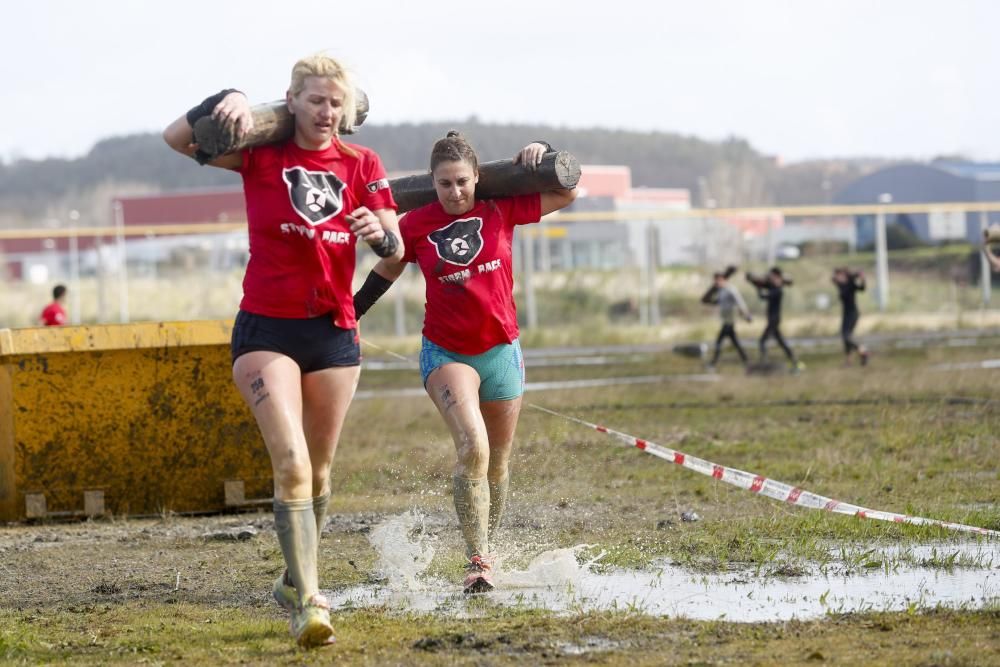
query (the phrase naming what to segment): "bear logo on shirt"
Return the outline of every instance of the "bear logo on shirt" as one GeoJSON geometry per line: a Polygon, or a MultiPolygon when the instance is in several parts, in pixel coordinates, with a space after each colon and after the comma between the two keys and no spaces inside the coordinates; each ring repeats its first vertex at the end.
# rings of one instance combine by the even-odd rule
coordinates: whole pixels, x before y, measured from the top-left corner
{"type": "Polygon", "coordinates": [[[434,245],[439,257],[448,262],[466,267],[474,261],[482,249],[483,243],[481,232],[483,220],[479,217],[456,220],[446,226],[431,233],[428,238],[434,245]]]}
{"type": "Polygon", "coordinates": [[[282,175],[288,189],[291,204],[298,215],[311,225],[315,226],[324,223],[339,214],[343,208],[343,192],[347,186],[336,174],[329,172],[308,171],[301,167],[284,168],[282,175]]]}

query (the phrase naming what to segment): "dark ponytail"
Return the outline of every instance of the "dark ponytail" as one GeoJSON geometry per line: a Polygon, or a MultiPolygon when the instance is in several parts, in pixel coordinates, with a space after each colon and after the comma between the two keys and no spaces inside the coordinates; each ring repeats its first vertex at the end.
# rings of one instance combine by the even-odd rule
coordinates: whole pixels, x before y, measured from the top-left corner
{"type": "Polygon", "coordinates": [[[445,138],[439,140],[435,143],[431,154],[430,167],[431,173],[441,162],[450,162],[465,161],[471,165],[474,172],[478,172],[478,159],[474,149],[458,130],[449,130],[445,138]]]}

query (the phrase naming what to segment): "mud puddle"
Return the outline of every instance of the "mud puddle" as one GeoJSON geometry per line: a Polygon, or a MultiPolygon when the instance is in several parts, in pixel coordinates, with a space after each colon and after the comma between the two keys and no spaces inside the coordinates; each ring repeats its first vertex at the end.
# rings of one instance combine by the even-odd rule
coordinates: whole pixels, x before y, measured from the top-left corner
{"type": "MultiPolygon", "coordinates": [[[[580,563],[579,555],[586,546],[545,551],[535,556],[523,570],[505,566],[501,555],[495,574],[497,589],[487,595],[492,604],[570,612],[625,610],[654,615],[706,620],[754,622],[817,618],[828,613],[891,611],[937,607],[976,608],[1000,603],[1000,543],[974,543],[927,545],[882,550],[875,559],[883,565],[860,570],[827,566],[797,577],[762,576],[750,569],[714,574],[698,574],[663,561],[643,571],[606,570],[593,561],[580,563]],[[926,562],[955,562],[954,567],[926,566],[926,562]]],[[[415,513],[389,518],[374,528],[369,538],[380,555],[381,583],[354,587],[328,593],[334,608],[384,607],[406,611],[472,615],[477,612],[460,590],[461,572],[445,581],[425,574],[434,556],[433,538],[421,528],[422,518],[415,513]]]]}

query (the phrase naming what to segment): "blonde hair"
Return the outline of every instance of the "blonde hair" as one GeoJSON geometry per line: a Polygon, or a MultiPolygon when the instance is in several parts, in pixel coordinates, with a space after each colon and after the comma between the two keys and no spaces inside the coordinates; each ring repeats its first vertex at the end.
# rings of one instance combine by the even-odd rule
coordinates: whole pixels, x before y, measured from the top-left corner
{"type": "Polygon", "coordinates": [[[343,87],[344,91],[342,127],[337,129],[339,133],[343,127],[351,128],[356,124],[357,116],[357,109],[355,88],[351,76],[344,66],[336,60],[329,56],[322,53],[315,53],[296,62],[292,70],[291,79],[289,90],[292,96],[297,96],[304,90],[306,77],[313,76],[327,78],[337,83],[343,87]]]}

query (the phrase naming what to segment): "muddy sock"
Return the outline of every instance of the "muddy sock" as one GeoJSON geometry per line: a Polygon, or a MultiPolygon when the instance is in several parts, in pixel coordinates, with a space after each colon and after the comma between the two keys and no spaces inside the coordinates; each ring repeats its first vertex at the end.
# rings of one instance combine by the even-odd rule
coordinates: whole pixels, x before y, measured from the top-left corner
{"type": "Polygon", "coordinates": [[[280,547],[284,557],[289,577],[297,590],[301,600],[307,600],[318,591],[317,564],[316,560],[317,546],[316,520],[313,511],[313,498],[282,501],[275,499],[273,503],[275,527],[280,547]]]}
{"type": "Polygon", "coordinates": [[[328,507],[331,495],[329,491],[319,496],[313,497],[313,510],[315,518],[317,531],[317,544],[319,544],[326,521],[328,511],[328,507]]]}
{"type": "Polygon", "coordinates": [[[466,544],[466,556],[470,558],[474,555],[485,555],[488,550],[487,545],[489,526],[490,504],[490,493],[489,484],[486,478],[478,479],[469,479],[455,474],[453,478],[453,492],[455,506],[461,531],[466,544]]]}
{"type": "Polygon", "coordinates": [[[491,543],[496,531],[499,527],[506,507],[509,487],[509,472],[502,479],[496,482],[489,482],[490,502],[488,531],[491,543]]]}

